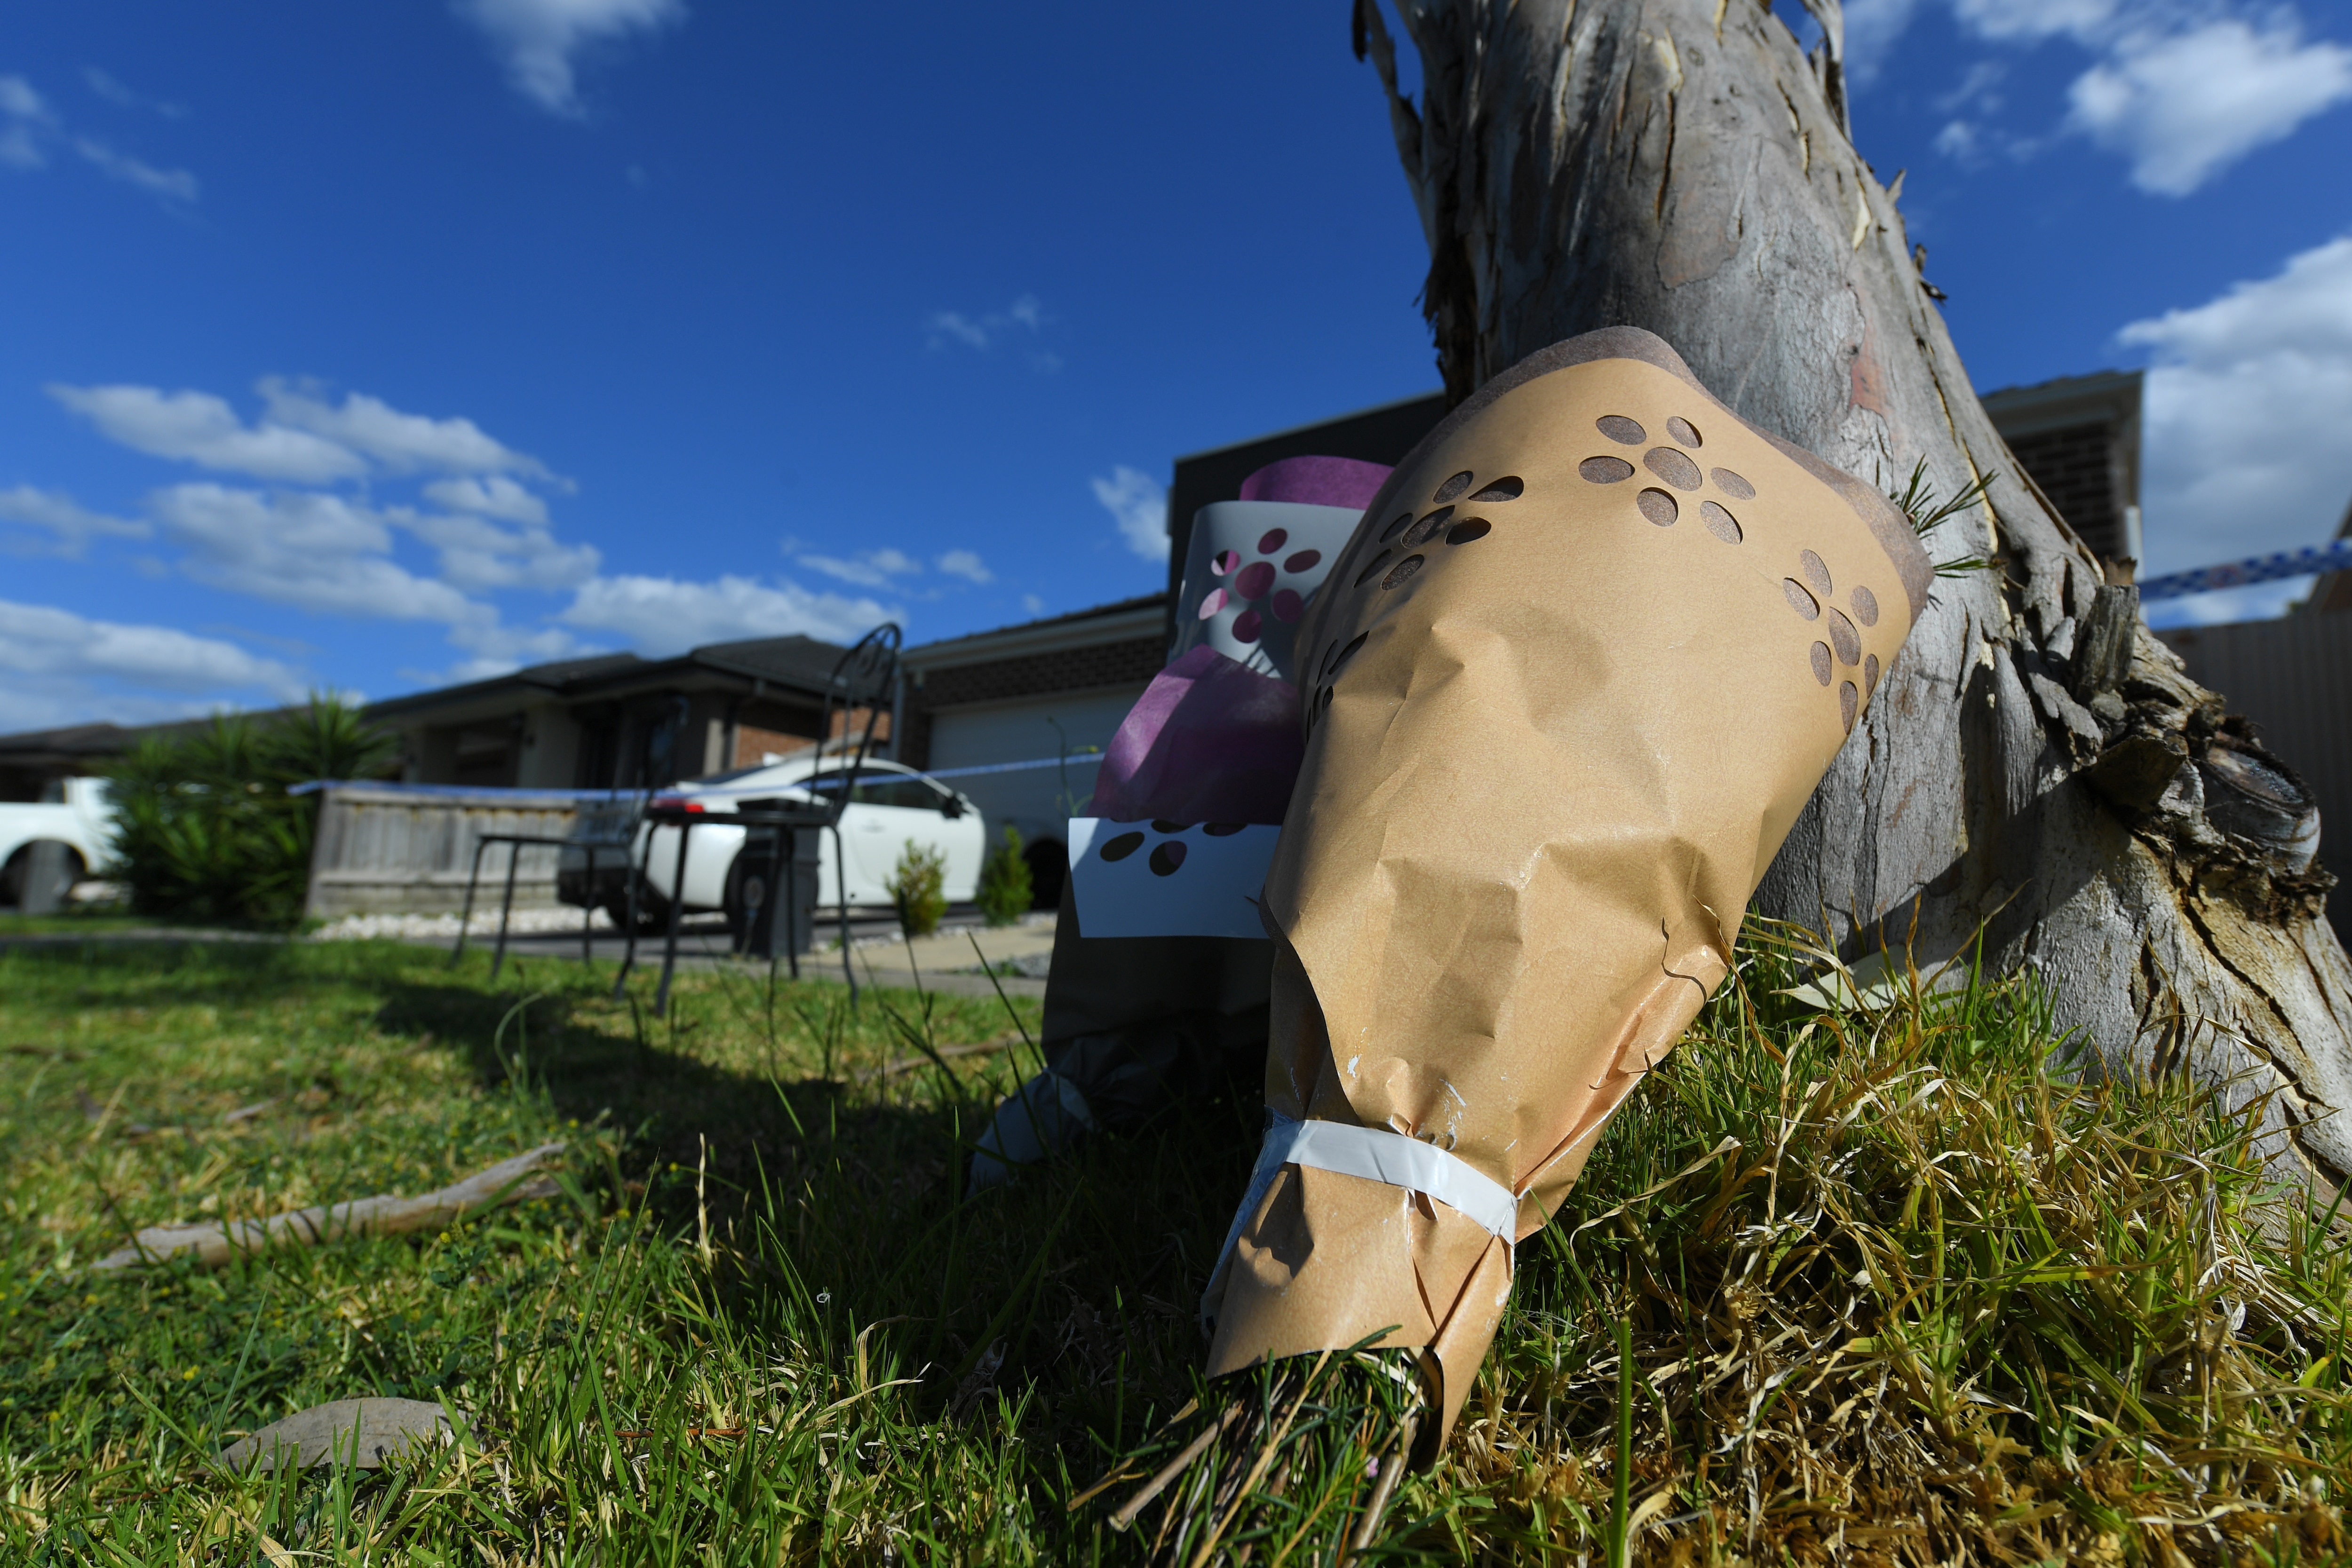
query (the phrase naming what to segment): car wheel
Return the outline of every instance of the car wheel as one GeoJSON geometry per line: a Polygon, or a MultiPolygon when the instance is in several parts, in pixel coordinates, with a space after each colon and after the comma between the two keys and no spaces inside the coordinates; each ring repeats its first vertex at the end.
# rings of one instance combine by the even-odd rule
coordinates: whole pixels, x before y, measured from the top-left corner
{"type": "MultiPolygon", "coordinates": [[[[667,929],[667,904],[647,889],[641,893],[636,915],[638,935],[643,936],[658,935],[667,929]]],[[[627,898],[625,893],[608,898],[602,906],[615,928],[625,933],[628,930],[629,909],[627,898]]]]}
{"type": "Polygon", "coordinates": [[[47,841],[38,841],[22,845],[0,869],[0,905],[24,910],[37,858],[36,851],[46,848],[56,851],[51,862],[51,874],[58,879],[48,892],[50,904],[61,907],[72,889],[87,873],[80,853],[69,845],[47,841]]]}

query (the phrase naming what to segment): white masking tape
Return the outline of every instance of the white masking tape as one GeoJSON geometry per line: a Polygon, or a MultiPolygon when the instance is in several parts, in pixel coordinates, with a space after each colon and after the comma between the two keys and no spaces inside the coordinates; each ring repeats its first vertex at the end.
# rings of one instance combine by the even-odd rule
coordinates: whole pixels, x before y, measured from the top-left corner
{"type": "Polygon", "coordinates": [[[1282,1165],[1293,1164],[1356,1176],[1421,1193],[1457,1210],[1489,1232],[1508,1239],[1516,1229],[1519,1199],[1508,1189],[1458,1157],[1433,1145],[1385,1128],[1359,1126],[1327,1121],[1295,1122],[1280,1117],[1266,1133],[1256,1171],[1269,1182],[1282,1165]]]}
{"type": "Polygon", "coordinates": [[[1213,1334],[1213,1311],[1223,1296],[1223,1287],[1242,1230],[1259,1207],[1284,1165],[1294,1164],[1355,1176],[1422,1193],[1457,1210],[1492,1234],[1511,1241],[1516,1228],[1518,1201],[1511,1191],[1453,1155],[1390,1130],[1320,1121],[1298,1122],[1269,1110],[1268,1125],[1250,1182],[1232,1223],[1201,1305],[1202,1332],[1213,1334]]]}

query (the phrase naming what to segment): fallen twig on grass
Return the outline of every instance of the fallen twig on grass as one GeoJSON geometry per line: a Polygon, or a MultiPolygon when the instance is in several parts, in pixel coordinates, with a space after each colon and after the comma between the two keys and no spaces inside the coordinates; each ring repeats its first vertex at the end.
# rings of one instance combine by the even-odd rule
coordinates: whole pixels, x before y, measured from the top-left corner
{"type": "Polygon", "coordinates": [[[566,1149],[562,1143],[549,1143],[493,1166],[457,1184],[415,1197],[383,1195],[340,1204],[317,1206],[258,1220],[223,1224],[151,1227],[136,1232],[131,1244],[91,1264],[92,1271],[114,1271],[192,1252],[207,1267],[221,1267],[239,1257],[276,1245],[308,1245],[366,1236],[394,1234],[444,1227],[471,1210],[556,1195],[560,1189],[552,1175],[533,1172],[566,1149]]]}

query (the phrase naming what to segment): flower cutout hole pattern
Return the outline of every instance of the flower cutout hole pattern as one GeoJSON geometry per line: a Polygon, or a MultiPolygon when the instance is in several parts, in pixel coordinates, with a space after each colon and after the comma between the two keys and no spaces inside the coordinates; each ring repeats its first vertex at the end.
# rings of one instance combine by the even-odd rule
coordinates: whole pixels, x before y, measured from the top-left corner
{"type": "Polygon", "coordinates": [[[1408,556],[1395,565],[1382,580],[1381,585],[1383,590],[1393,590],[1414,577],[1425,563],[1425,557],[1417,554],[1408,556]]]}
{"type": "Polygon", "coordinates": [[[1398,541],[1401,547],[1409,549],[1416,548],[1444,528],[1454,514],[1455,507],[1444,505],[1428,514],[1406,531],[1398,541]]]}
{"type": "MultiPolygon", "coordinates": [[[[1723,495],[1742,502],[1753,499],[1758,492],[1744,477],[1723,467],[1705,472],[1686,453],[1671,446],[1655,446],[1644,453],[1641,465],[1666,485],[1685,492],[1698,490],[1711,478],[1723,495]]],[[[1637,471],[1633,462],[1613,455],[1595,455],[1579,463],[1578,475],[1589,484],[1614,485],[1633,477],[1637,471]]],[[[1681,517],[1681,505],[1670,491],[1652,486],[1637,491],[1634,505],[1645,519],[1661,528],[1674,526],[1681,517]]],[[[1735,546],[1745,542],[1745,528],[1728,508],[1712,498],[1701,501],[1699,515],[1707,531],[1717,539],[1735,546]]],[[[1610,439],[1627,445],[1641,445],[1649,439],[1641,423],[1627,416],[1613,414],[1596,420],[1596,427],[1610,439]]],[[[1664,423],[1671,438],[1695,448],[1702,444],[1704,437],[1695,425],[1679,416],[1670,416],[1664,423]]]]}
{"type": "Polygon", "coordinates": [[[1829,598],[1833,591],[1832,578],[1825,563],[1818,554],[1809,549],[1800,551],[1799,562],[1801,574],[1815,594],[1823,600],[1829,598]]]}
{"type": "MultiPolygon", "coordinates": [[[[1160,876],[1173,875],[1186,862],[1189,847],[1181,835],[1192,831],[1193,825],[1156,819],[1150,824],[1151,832],[1162,835],[1161,841],[1151,847],[1146,862],[1151,872],[1160,876]]],[[[1144,846],[1148,835],[1140,830],[1118,834],[1102,843],[1097,852],[1106,862],[1117,862],[1130,857],[1144,846]]],[[[1235,822],[1215,822],[1199,825],[1207,837],[1226,837],[1242,832],[1247,824],[1235,822]]]]}
{"type": "MultiPolygon", "coordinates": [[[[1822,622],[1825,639],[1810,643],[1805,656],[1815,681],[1825,689],[1836,685],[1843,727],[1850,733],[1862,704],[1874,692],[1882,672],[1876,654],[1864,655],[1857,625],[1875,626],[1881,606],[1868,587],[1855,586],[1846,599],[1853,617],[1829,604],[1835,583],[1826,561],[1811,549],[1799,551],[1796,575],[1781,579],[1781,591],[1791,610],[1807,622],[1822,622]],[[1836,678],[1839,666],[1860,669],[1862,685],[1836,678]]],[[[1705,444],[1702,431],[1677,414],[1664,420],[1664,433],[1677,446],[1648,446],[1640,465],[1672,489],[1690,493],[1709,485],[1723,497],[1741,505],[1755,500],[1759,492],[1747,476],[1723,466],[1703,469],[1683,448],[1696,450],[1705,444]]],[[[1646,521],[1664,529],[1680,521],[1683,507],[1670,490],[1652,486],[1635,491],[1635,507],[1646,521]]],[[[1699,500],[1698,516],[1708,534],[1735,547],[1745,543],[1746,528],[1729,507],[1711,497],[1699,500]]],[[[1595,455],[1578,464],[1579,477],[1596,486],[1616,485],[1636,476],[1635,464],[1616,455],[1595,455]]],[[[1595,421],[1600,434],[1623,446],[1643,446],[1650,437],[1640,421],[1612,413],[1595,421]]],[[[1449,541],[1470,523],[1466,519],[1447,535],[1449,541]]]]}
{"type": "Polygon", "coordinates": [[[1242,606],[1232,623],[1231,633],[1239,643],[1255,643],[1264,635],[1267,615],[1283,623],[1296,623],[1304,614],[1307,596],[1294,586],[1276,587],[1281,577],[1306,574],[1322,562],[1322,551],[1311,549],[1297,550],[1276,562],[1289,543],[1289,530],[1278,528],[1267,530],[1257,539],[1255,553],[1259,559],[1246,561],[1240,552],[1229,549],[1219,552],[1211,561],[1213,574],[1233,579],[1229,584],[1211,590],[1203,598],[1197,612],[1199,620],[1207,621],[1232,606],[1242,606]]]}
{"type": "Polygon", "coordinates": [[[1682,452],[1673,447],[1652,448],[1643,457],[1643,465],[1664,481],[1681,490],[1689,491],[1697,489],[1703,482],[1703,476],[1696,464],[1682,452]]]}
{"type": "MultiPolygon", "coordinates": [[[[1411,580],[1427,563],[1427,556],[1415,552],[1390,564],[1398,551],[1418,551],[1441,537],[1449,547],[1466,544],[1486,537],[1493,529],[1492,522],[1481,517],[1456,517],[1457,507],[1453,503],[1479,482],[1474,471],[1460,471],[1447,477],[1432,494],[1433,509],[1416,518],[1411,512],[1399,515],[1380,535],[1382,544],[1393,541],[1396,549],[1380,549],[1360,570],[1352,585],[1360,591],[1378,578],[1381,590],[1392,590],[1411,580]]],[[[1525,481],[1515,475],[1490,479],[1471,499],[1497,504],[1519,499],[1525,493],[1525,481]]],[[[1311,717],[1318,700],[1310,695],[1308,710],[1311,717]]],[[[1321,694],[1320,704],[1328,705],[1328,689],[1321,694]]]]}
{"type": "Polygon", "coordinates": [[[1851,668],[1859,664],[1862,652],[1858,632],[1844,614],[1832,608],[1827,613],[1830,639],[1841,664],[1851,668]]]}

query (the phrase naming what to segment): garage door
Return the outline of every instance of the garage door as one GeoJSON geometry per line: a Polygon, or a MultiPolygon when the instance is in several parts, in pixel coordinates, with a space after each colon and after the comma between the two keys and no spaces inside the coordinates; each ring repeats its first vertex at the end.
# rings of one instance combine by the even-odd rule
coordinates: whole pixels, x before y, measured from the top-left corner
{"type": "MultiPolygon", "coordinates": [[[[929,765],[937,769],[1059,758],[1065,748],[1106,747],[1144,687],[1138,686],[950,709],[934,715],[929,765]]],[[[992,841],[1003,824],[1011,823],[1029,840],[1066,838],[1066,818],[1083,810],[1094,788],[1096,764],[1073,760],[1066,769],[1053,766],[1013,772],[978,775],[950,780],[981,808],[992,841]],[[1064,801],[1065,779],[1071,801],[1064,801]]]]}

